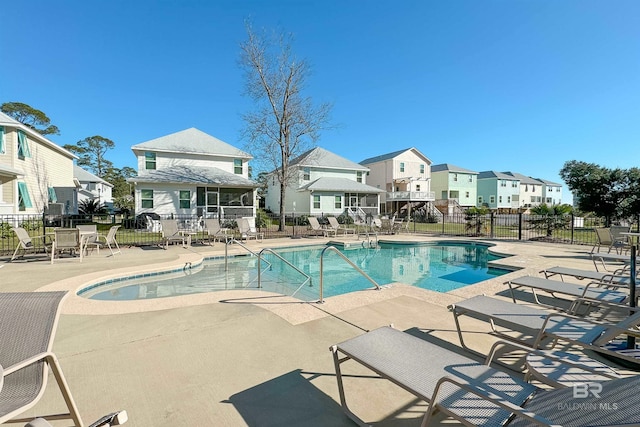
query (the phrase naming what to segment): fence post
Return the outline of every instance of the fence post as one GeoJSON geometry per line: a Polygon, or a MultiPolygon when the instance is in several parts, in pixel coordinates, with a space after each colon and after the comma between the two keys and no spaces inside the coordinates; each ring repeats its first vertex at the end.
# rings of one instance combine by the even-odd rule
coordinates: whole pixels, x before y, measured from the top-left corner
{"type": "Polygon", "coordinates": [[[446,234],[445,233],[445,216],[446,215],[442,214],[443,223],[442,224],[442,235],[446,234]]]}
{"type": "Polygon", "coordinates": [[[522,234],[523,216],[522,212],[519,212],[518,215],[518,240],[522,240],[522,234]]]}
{"type": "Polygon", "coordinates": [[[571,239],[570,244],[574,244],[574,235],[575,219],[574,214],[575,213],[571,212],[571,219],[570,217],[571,223],[571,239]]]}
{"type": "Polygon", "coordinates": [[[492,210],[490,213],[490,238],[495,238],[494,225],[495,227],[495,218],[494,213],[492,210]]]}

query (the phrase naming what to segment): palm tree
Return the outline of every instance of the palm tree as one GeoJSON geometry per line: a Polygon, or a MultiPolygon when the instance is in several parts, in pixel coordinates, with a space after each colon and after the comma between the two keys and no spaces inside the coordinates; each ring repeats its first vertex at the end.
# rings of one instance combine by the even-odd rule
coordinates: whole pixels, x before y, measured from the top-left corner
{"type": "Polygon", "coordinates": [[[108,212],[106,205],[102,204],[96,200],[86,199],[81,201],[78,205],[78,209],[79,213],[89,215],[94,215],[107,214],[108,212]]]}
{"type": "Polygon", "coordinates": [[[545,204],[533,207],[530,211],[534,216],[528,220],[531,229],[546,230],[546,237],[552,237],[554,231],[558,229],[565,229],[570,227],[571,218],[569,214],[573,211],[573,207],[567,204],[549,206],[545,204]]]}

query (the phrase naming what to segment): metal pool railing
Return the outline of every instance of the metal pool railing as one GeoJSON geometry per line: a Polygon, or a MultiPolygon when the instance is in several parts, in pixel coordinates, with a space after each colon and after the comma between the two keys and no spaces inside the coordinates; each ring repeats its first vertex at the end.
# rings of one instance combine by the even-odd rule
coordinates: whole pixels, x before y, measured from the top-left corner
{"type": "Polygon", "coordinates": [[[325,252],[329,250],[333,251],[337,254],[350,265],[358,272],[368,280],[375,286],[376,290],[381,290],[379,284],[366,273],[335,247],[333,246],[328,246],[322,250],[320,257],[320,268],[319,291],[319,299],[318,303],[324,303],[323,294],[323,261],[325,252]]]}
{"type": "MultiPolygon", "coordinates": [[[[268,252],[302,275],[306,278],[302,283],[290,296],[294,296],[305,284],[309,283],[309,286],[311,286],[311,277],[285,259],[280,255],[271,249],[269,248],[263,248],[258,254],[258,288],[261,288],[261,267],[262,255],[264,252],[268,252]]],[[[265,262],[269,263],[265,259],[265,262]]]]}

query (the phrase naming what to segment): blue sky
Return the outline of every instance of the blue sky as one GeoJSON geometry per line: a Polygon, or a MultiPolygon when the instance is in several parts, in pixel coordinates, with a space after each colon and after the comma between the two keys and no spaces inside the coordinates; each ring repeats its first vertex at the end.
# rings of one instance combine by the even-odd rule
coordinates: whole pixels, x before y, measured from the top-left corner
{"type": "MultiPolygon", "coordinates": [[[[115,141],[117,147],[106,155],[117,167],[136,166],[130,146],[193,126],[243,149],[241,114],[250,110],[250,101],[243,96],[243,75],[238,66],[239,43],[245,39],[244,20],[250,18],[255,28],[281,29],[295,35],[294,51],[313,65],[306,92],[317,102],[334,102],[332,121],[340,127],[323,133],[318,145],[354,161],[414,146],[435,163],[449,163],[476,171],[512,171],[561,183],[559,171],[566,160],[581,160],[612,168],[638,166],[640,155],[640,2],[635,0],[489,0],[351,1],[347,0],[179,1],[40,1],[24,0],[3,3],[0,31],[0,102],[20,101],[45,112],[62,133],[49,139],[63,146],[97,134],[115,141]]],[[[564,200],[572,200],[565,186],[564,200]]]]}

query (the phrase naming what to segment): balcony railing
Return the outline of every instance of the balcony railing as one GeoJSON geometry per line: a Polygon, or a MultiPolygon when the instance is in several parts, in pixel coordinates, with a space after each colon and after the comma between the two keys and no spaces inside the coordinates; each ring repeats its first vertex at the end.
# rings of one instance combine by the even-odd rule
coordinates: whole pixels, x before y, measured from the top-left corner
{"type": "Polygon", "coordinates": [[[435,201],[435,192],[427,192],[399,191],[394,192],[390,192],[386,193],[386,200],[389,201],[435,201]]]}

